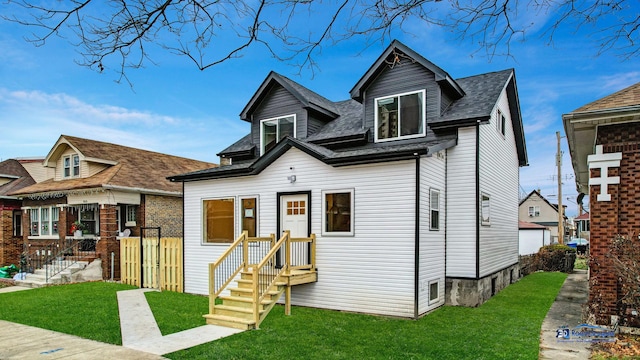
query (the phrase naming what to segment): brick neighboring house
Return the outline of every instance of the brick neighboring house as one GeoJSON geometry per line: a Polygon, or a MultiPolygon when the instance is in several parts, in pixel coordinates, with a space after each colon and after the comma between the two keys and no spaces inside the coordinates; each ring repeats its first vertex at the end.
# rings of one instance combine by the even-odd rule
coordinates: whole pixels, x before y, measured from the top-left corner
{"type": "MultiPolygon", "coordinates": [[[[540,194],[539,190],[534,190],[519,202],[518,216],[519,220],[540,225],[549,229],[551,238],[551,243],[558,243],[558,220],[559,216],[558,211],[558,204],[553,204],[540,194]]],[[[564,216],[563,228],[565,229],[565,239],[568,233],[567,218],[568,217],[564,216]]],[[[566,215],[566,211],[562,213],[566,215]]],[[[565,207],[563,204],[563,210],[565,207]]]]}
{"type": "Polygon", "coordinates": [[[15,159],[10,159],[0,162],[0,266],[4,266],[12,264],[19,265],[19,256],[23,249],[22,232],[22,219],[21,212],[22,202],[18,197],[9,195],[8,194],[28,186],[35,184],[35,181],[24,165],[28,160],[24,161],[15,159]]]}
{"type": "Polygon", "coordinates": [[[627,88],[583,106],[563,116],[578,192],[589,195],[590,215],[590,250],[591,254],[590,303],[600,306],[600,315],[598,319],[599,323],[611,323],[614,319],[610,316],[621,315],[625,310],[621,300],[621,284],[607,255],[610,251],[610,244],[617,234],[626,235],[635,232],[634,237],[638,235],[640,224],[640,145],[640,82],[627,88]]]}
{"type": "Polygon", "coordinates": [[[215,164],[108,143],[65,135],[61,135],[42,163],[53,174],[52,178],[15,191],[10,194],[22,200],[23,241],[33,251],[51,242],[75,238],[73,230],[77,227],[82,228],[83,247],[96,251],[96,256],[103,259],[103,278],[109,278],[111,273],[110,262],[111,252],[115,253],[114,278],[120,279],[119,253],[120,249],[118,238],[129,228],[132,236],[140,236],[141,227],[161,227],[161,236],[166,237],[182,237],[182,217],[183,211],[182,186],[167,180],[166,175],[212,168],[215,164]]]}

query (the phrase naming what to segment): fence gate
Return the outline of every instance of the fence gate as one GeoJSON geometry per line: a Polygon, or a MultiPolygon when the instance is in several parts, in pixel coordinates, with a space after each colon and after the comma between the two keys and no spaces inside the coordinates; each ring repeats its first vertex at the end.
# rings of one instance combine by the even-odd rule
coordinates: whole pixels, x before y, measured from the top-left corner
{"type": "Polygon", "coordinates": [[[182,238],[160,238],[160,228],[142,228],[140,238],[121,238],[121,282],[144,288],[153,288],[179,292],[183,292],[182,238]]]}

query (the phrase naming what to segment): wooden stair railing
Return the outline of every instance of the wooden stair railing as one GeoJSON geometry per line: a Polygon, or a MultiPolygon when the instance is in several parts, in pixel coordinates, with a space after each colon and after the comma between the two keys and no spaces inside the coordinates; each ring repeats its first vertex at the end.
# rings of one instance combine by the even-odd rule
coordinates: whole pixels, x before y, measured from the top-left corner
{"type": "MultiPolygon", "coordinates": [[[[285,305],[285,314],[290,315],[291,285],[302,283],[291,280],[292,270],[309,274],[315,275],[315,234],[308,238],[291,238],[289,231],[285,231],[283,236],[276,242],[273,234],[268,238],[248,238],[245,231],[215,263],[210,264],[210,308],[209,314],[204,315],[208,324],[220,325],[242,329],[257,329],[281,296],[286,290],[285,305]],[[256,247],[249,247],[249,242],[264,242],[270,241],[270,248],[260,259],[259,263],[251,264],[249,259],[257,259],[255,251],[250,254],[250,250],[256,247]],[[235,265],[228,265],[234,257],[243,259],[235,261],[235,265]],[[292,263],[292,248],[298,252],[292,263]],[[219,276],[223,269],[226,274],[223,279],[219,276]],[[229,295],[220,295],[225,290],[229,290],[229,295]],[[234,279],[237,287],[229,287],[234,279]],[[222,304],[216,305],[216,299],[222,300],[222,304]],[[242,251],[242,256],[233,253],[242,251]],[[276,257],[280,257],[280,262],[276,261],[276,257]]],[[[307,276],[304,283],[310,282],[307,276]]],[[[311,279],[318,279],[314,275],[311,279]]]]}

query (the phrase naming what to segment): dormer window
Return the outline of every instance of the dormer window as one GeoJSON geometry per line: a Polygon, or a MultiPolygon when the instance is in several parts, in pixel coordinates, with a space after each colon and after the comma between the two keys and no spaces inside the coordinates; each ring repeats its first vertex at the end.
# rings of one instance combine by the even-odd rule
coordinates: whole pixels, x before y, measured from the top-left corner
{"type": "Polygon", "coordinates": [[[72,177],[78,177],[80,174],[80,164],[78,155],[73,155],[69,156],[65,156],[63,159],[63,170],[65,178],[72,177]]]}
{"type": "Polygon", "coordinates": [[[375,98],[375,130],[376,142],[396,140],[406,138],[425,136],[426,123],[425,89],[420,91],[400,94],[387,97],[375,98]]]}
{"type": "Polygon", "coordinates": [[[261,122],[261,155],[263,154],[272,148],[281,140],[287,136],[296,137],[295,127],[296,123],[296,115],[288,115],[288,116],[263,120],[261,122]]]}

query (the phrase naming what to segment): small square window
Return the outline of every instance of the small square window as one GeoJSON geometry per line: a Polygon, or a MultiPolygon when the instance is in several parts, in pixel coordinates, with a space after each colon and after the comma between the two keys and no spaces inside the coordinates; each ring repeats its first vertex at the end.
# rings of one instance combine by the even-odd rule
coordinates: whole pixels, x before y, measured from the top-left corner
{"type": "Polygon", "coordinates": [[[352,189],[346,190],[327,191],[323,192],[323,222],[322,233],[325,235],[353,235],[354,231],[353,225],[354,215],[354,193],[352,189]]]}

